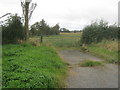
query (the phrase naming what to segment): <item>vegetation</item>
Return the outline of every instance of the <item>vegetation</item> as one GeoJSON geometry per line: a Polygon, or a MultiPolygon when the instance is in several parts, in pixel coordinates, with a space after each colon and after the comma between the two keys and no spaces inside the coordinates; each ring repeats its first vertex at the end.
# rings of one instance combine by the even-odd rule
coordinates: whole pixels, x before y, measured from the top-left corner
{"type": "MultiPolygon", "coordinates": [[[[63,28],[61,31],[59,24],[54,25],[56,26],[50,27],[42,18],[42,21],[38,22],[31,26],[31,29],[29,34],[31,34],[31,38],[29,38],[30,42],[33,45],[27,44],[17,44],[20,40],[24,40],[24,30],[19,16],[15,15],[16,16],[11,16],[11,18],[8,22],[8,23],[3,26],[2,25],[3,40],[3,44],[9,44],[7,45],[3,45],[3,66],[3,71],[2,82],[3,88],[60,88],[65,86],[65,81],[64,83],[65,78],[67,69],[67,64],[64,62],[62,60],[57,54],[53,48],[47,47],[51,45],[58,48],[73,48],[73,47],[77,48],[82,48],[82,49],[91,53],[107,60],[108,62],[113,63],[118,63],[118,43],[117,45],[118,37],[118,32],[120,32],[116,25],[108,26],[108,23],[101,21],[99,23],[95,22],[88,26],[84,28],[82,32],[78,33],[77,31],[74,31],[74,33],[70,33],[69,29],[63,28]],[[69,32],[67,33],[60,33],[60,31],[65,32],[69,32]],[[38,43],[39,41],[43,42],[43,44],[38,43]],[[11,44],[8,43],[13,43],[11,44]],[[81,47],[80,46],[81,43],[81,47]]],[[[79,65],[83,67],[90,67],[103,65],[103,63],[98,61],[86,60],[82,62],[79,65]]]]}
{"type": "Polygon", "coordinates": [[[83,29],[83,32],[81,37],[80,44],[82,47],[81,49],[85,51],[89,51],[91,53],[95,55],[103,58],[109,62],[112,63],[117,63],[119,62],[118,59],[119,61],[118,56],[118,33],[120,30],[116,25],[113,25],[109,26],[108,23],[102,20],[99,22],[95,22],[88,26],[83,29]]]}
{"type": "Polygon", "coordinates": [[[23,40],[24,38],[24,31],[23,26],[21,22],[21,18],[19,16],[15,15],[14,15],[12,16],[11,16],[8,22],[9,23],[7,23],[3,26],[2,27],[2,39],[3,43],[2,41],[3,44],[12,43],[17,43],[20,41],[18,40],[23,40]]]}
{"type": "Polygon", "coordinates": [[[117,26],[113,25],[112,26],[108,26],[108,23],[102,20],[99,22],[95,22],[88,26],[83,29],[83,33],[81,38],[81,42],[80,40],[81,44],[85,44],[98,43],[102,41],[103,40],[117,40],[118,38],[118,30],[119,30],[117,26]]]}
{"type": "Polygon", "coordinates": [[[103,65],[103,63],[99,61],[86,60],[84,60],[84,61],[79,63],[80,66],[83,67],[88,67],[99,66],[103,65]]]}
{"type": "Polygon", "coordinates": [[[60,28],[59,24],[54,25],[56,26],[51,27],[48,25],[47,24],[43,18],[40,22],[37,22],[31,26],[31,31],[30,29],[31,33],[32,36],[37,36],[50,35],[59,35],[60,33],[60,28]]]}
{"type": "Polygon", "coordinates": [[[69,29],[63,28],[62,29],[61,27],[60,32],[65,32],[63,33],[67,32],[65,33],[70,33],[69,29]]]}
{"type": "Polygon", "coordinates": [[[10,44],[11,45],[3,45],[3,65],[2,69],[3,67],[2,86],[4,88],[57,88],[64,87],[64,79],[66,75],[66,69],[67,71],[66,65],[57,54],[52,48],[44,46],[33,46],[29,44],[14,45],[10,44]]]}
{"type": "Polygon", "coordinates": [[[104,58],[107,62],[112,63],[119,63],[120,62],[118,58],[118,41],[114,41],[108,40],[110,41],[107,40],[105,40],[101,42],[100,43],[87,45],[83,47],[82,46],[82,50],[87,51],[93,54],[94,55],[95,55],[101,58],[104,58]]]}
{"type": "Polygon", "coordinates": [[[73,34],[72,35],[68,34],[64,35],[66,34],[62,34],[58,36],[49,36],[44,38],[44,43],[48,43],[51,44],[56,47],[78,47],[79,45],[79,37],[81,36],[77,36],[73,34]]]}
{"type": "MultiPolygon", "coordinates": [[[[50,36],[52,35],[48,36],[44,36],[43,40],[43,44],[50,46],[59,47],[67,47],[65,48],[70,47],[79,47],[80,46],[79,43],[80,37],[80,33],[60,33],[60,35],[54,35],[50,36]]],[[[30,40],[35,41],[40,39],[40,37],[34,37],[30,38],[30,40]]]]}

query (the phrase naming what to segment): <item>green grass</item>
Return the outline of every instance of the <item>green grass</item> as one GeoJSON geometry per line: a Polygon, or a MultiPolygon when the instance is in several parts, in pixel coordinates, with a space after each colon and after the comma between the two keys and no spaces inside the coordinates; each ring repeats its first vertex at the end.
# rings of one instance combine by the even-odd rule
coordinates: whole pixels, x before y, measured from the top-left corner
{"type": "Polygon", "coordinates": [[[66,74],[67,69],[66,65],[57,54],[54,49],[51,48],[46,46],[35,46],[37,47],[28,44],[14,45],[10,44],[12,45],[4,45],[3,48],[3,63],[2,61],[3,67],[3,71],[2,82],[3,88],[58,88],[63,87],[65,86],[64,82],[66,74]]]}
{"type": "Polygon", "coordinates": [[[85,46],[86,50],[87,50],[91,53],[95,55],[101,57],[99,58],[104,58],[107,62],[112,63],[116,63],[120,62],[118,58],[118,46],[116,45],[118,45],[117,41],[105,41],[107,42],[102,42],[97,44],[93,44],[85,46]]]}
{"type": "Polygon", "coordinates": [[[84,61],[79,63],[80,66],[83,67],[90,67],[99,66],[103,65],[103,63],[99,61],[86,60],[84,61]]]}
{"type": "MultiPolygon", "coordinates": [[[[79,47],[80,34],[82,33],[62,33],[59,35],[45,36],[43,38],[43,44],[45,45],[57,47],[62,47],[60,48],[65,47],[79,47]]],[[[39,37],[32,37],[31,40],[35,40],[39,39],[39,37]]]]}

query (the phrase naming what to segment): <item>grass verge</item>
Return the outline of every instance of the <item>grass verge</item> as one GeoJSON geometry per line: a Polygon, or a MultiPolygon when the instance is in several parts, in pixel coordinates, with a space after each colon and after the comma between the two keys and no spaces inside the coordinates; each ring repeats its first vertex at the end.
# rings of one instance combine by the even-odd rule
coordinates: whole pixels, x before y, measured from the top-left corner
{"type": "Polygon", "coordinates": [[[86,51],[92,53],[92,54],[97,56],[101,58],[103,58],[109,63],[115,63],[115,64],[119,62],[120,62],[118,58],[118,42],[116,41],[104,41],[102,42],[97,44],[85,45],[87,46],[80,48],[84,51],[86,51]]]}
{"type": "Polygon", "coordinates": [[[46,46],[34,46],[27,44],[22,44],[20,45],[4,45],[3,48],[3,60],[2,64],[3,66],[2,87],[5,88],[60,88],[65,86],[64,81],[67,74],[67,67],[66,62],[65,64],[53,49],[46,46]]]}

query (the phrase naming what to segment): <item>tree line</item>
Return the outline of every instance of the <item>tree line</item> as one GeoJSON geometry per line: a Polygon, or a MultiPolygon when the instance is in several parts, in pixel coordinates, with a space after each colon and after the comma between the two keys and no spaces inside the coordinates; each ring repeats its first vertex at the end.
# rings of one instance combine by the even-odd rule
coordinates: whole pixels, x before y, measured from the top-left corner
{"type": "MultiPolygon", "coordinates": [[[[120,28],[119,28],[115,25],[110,25],[109,27],[108,22],[106,22],[102,20],[101,21],[92,23],[92,24],[87,26],[83,29],[81,38],[80,43],[83,44],[88,44],[101,42],[103,40],[118,40],[120,32],[120,28]]],[[[21,40],[25,40],[25,29],[22,22],[21,17],[20,17],[16,14],[12,16],[11,16],[7,23],[1,26],[2,28],[2,42],[3,44],[12,43],[17,43],[21,40]]],[[[54,25],[56,26],[51,27],[46,23],[44,19],[43,19],[39,22],[37,22],[31,26],[30,31],[29,29],[29,34],[32,36],[41,36],[41,38],[45,35],[59,35],[61,30],[62,31],[69,32],[69,30],[64,28],[61,29],[59,25],[59,24],[54,25]]]]}
{"type": "MultiPolygon", "coordinates": [[[[24,40],[25,40],[25,28],[22,22],[22,21],[21,17],[16,14],[11,16],[10,17],[7,22],[8,23],[3,24],[5,25],[0,26],[2,29],[0,32],[2,32],[2,44],[17,43],[19,43],[19,41],[24,40]]],[[[59,24],[54,25],[56,26],[51,27],[46,23],[44,19],[43,18],[40,22],[36,22],[36,23],[32,25],[29,31],[29,35],[32,36],[36,36],[37,34],[37,36],[52,35],[59,35],[60,33],[60,28],[59,24]]]]}

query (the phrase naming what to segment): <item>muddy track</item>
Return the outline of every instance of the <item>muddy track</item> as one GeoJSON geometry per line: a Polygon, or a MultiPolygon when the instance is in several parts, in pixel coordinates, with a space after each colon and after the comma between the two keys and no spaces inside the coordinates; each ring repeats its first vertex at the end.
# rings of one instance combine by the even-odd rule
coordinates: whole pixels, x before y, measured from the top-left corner
{"type": "Polygon", "coordinates": [[[105,64],[104,66],[90,67],[81,67],[77,65],[80,62],[87,59],[98,61],[103,61],[103,60],[96,57],[88,54],[86,53],[81,52],[77,50],[60,50],[62,51],[58,51],[59,55],[67,62],[71,65],[69,65],[70,70],[69,68],[69,74],[67,80],[66,79],[67,87],[65,88],[118,88],[118,66],[113,64],[105,64]]]}

